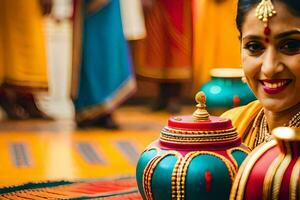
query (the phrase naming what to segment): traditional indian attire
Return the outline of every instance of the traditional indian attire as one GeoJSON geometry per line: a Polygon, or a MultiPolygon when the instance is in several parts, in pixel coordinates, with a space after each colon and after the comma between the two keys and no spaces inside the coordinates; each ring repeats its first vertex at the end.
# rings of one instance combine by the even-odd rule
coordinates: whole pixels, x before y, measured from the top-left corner
{"type": "Polygon", "coordinates": [[[134,48],[135,52],[135,65],[136,74],[142,77],[151,78],[157,80],[162,80],[166,81],[171,80],[186,80],[191,78],[191,72],[192,58],[191,54],[192,50],[192,27],[191,0],[160,0],[155,2],[152,8],[144,11],[147,36],[144,40],[139,41],[134,48]]]}
{"type": "Polygon", "coordinates": [[[254,149],[258,144],[259,135],[261,127],[262,114],[263,110],[262,105],[258,102],[260,101],[256,100],[244,106],[239,107],[231,109],[222,114],[221,117],[229,118],[231,119],[233,124],[237,129],[237,131],[240,135],[244,144],[248,146],[249,148],[254,149]]]}
{"type": "Polygon", "coordinates": [[[227,0],[221,3],[217,3],[213,0],[193,0],[193,39],[194,43],[193,48],[193,79],[196,88],[199,88],[202,84],[207,82],[210,78],[210,71],[214,68],[240,68],[240,42],[238,38],[238,32],[235,25],[236,7],[236,1],[231,0],[227,0]]]}
{"type": "Polygon", "coordinates": [[[32,90],[47,89],[48,84],[46,60],[45,45],[45,40],[43,30],[43,19],[39,0],[29,0],[31,1],[23,0],[17,1],[5,0],[1,0],[0,5],[0,82],[5,86],[22,89],[21,90],[27,89],[32,90]]]}
{"type": "Polygon", "coordinates": [[[119,0],[110,0],[106,5],[95,7],[87,13],[87,8],[91,2],[97,4],[96,0],[78,0],[75,5],[74,28],[73,67],[72,94],[76,111],[76,118],[77,122],[93,120],[111,112],[115,107],[121,103],[131,94],[135,91],[135,80],[131,68],[132,64],[130,58],[127,44],[124,38],[120,13],[120,7],[119,0]]]}

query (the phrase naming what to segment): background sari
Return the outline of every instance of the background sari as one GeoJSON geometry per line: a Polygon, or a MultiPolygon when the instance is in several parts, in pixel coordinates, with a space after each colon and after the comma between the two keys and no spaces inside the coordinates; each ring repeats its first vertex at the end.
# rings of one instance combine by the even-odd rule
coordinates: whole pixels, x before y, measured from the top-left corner
{"type": "Polygon", "coordinates": [[[137,42],[134,48],[136,74],[142,77],[163,80],[183,80],[190,79],[191,75],[191,67],[192,61],[191,57],[192,43],[192,25],[191,0],[160,0],[155,2],[151,8],[144,10],[146,28],[147,32],[147,37],[144,39],[137,42]]]}
{"type": "Polygon", "coordinates": [[[43,18],[39,0],[20,0],[16,1],[8,0],[1,0],[0,11],[0,81],[3,85],[23,89],[47,89],[48,85],[47,70],[46,62],[45,43],[43,28],[43,18]]]}
{"type": "Polygon", "coordinates": [[[135,80],[132,73],[131,65],[131,60],[129,56],[128,47],[123,34],[119,0],[111,0],[105,5],[88,13],[86,11],[86,6],[93,1],[84,0],[86,1],[77,1],[75,7],[76,11],[75,16],[74,38],[73,69],[73,96],[76,113],[76,119],[78,122],[92,120],[105,114],[109,113],[127,98],[135,89],[135,80]]]}
{"type": "Polygon", "coordinates": [[[241,65],[240,60],[240,47],[239,34],[235,24],[236,8],[236,0],[228,0],[218,3],[214,0],[193,0],[193,36],[194,44],[193,49],[194,53],[193,60],[194,67],[193,72],[193,78],[195,87],[198,88],[210,79],[210,70],[214,68],[240,68],[241,65]]]}

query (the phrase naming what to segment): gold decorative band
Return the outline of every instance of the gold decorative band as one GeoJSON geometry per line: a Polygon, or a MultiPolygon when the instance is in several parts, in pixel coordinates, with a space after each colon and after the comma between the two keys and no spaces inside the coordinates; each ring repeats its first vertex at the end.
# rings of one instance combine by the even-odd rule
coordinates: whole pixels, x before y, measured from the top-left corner
{"type": "Polygon", "coordinates": [[[163,141],[167,142],[184,143],[191,143],[208,142],[221,142],[237,139],[235,138],[218,138],[207,140],[196,139],[188,138],[175,138],[161,137],[160,140],[163,141]]]}
{"type": "Polygon", "coordinates": [[[168,127],[166,127],[161,131],[160,136],[160,140],[165,141],[177,142],[181,143],[184,142],[188,143],[203,142],[224,141],[233,140],[238,138],[238,135],[235,128],[230,129],[226,130],[216,131],[188,131],[172,129],[168,127]]]}
{"type": "Polygon", "coordinates": [[[208,134],[206,135],[214,134],[218,134],[223,133],[232,132],[236,131],[236,128],[232,128],[224,130],[205,131],[201,130],[196,130],[192,131],[188,130],[174,129],[166,126],[166,127],[163,128],[163,131],[167,132],[181,134],[185,135],[202,134],[200,135],[208,134]]]}

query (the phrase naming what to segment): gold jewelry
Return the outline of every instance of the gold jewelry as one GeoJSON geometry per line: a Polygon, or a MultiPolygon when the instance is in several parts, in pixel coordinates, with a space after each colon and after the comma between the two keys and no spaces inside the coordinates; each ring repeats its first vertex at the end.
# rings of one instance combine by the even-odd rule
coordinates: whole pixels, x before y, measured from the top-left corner
{"type": "Polygon", "coordinates": [[[275,12],[274,7],[271,1],[272,0],[261,0],[261,1],[258,5],[256,9],[256,17],[260,20],[264,22],[267,27],[268,24],[268,20],[275,15],[276,15],[276,10],[275,12]]]}
{"type": "Polygon", "coordinates": [[[259,119],[257,120],[260,120],[259,125],[259,132],[255,139],[254,145],[257,146],[261,144],[271,140],[272,138],[270,133],[268,127],[266,120],[265,115],[262,109],[262,112],[259,113],[260,116],[258,116],[259,119]]]}
{"type": "Polygon", "coordinates": [[[299,112],[295,114],[289,122],[288,125],[290,127],[299,127],[300,125],[300,110],[299,112]]]}
{"type": "MultiPolygon", "coordinates": [[[[258,116],[258,120],[260,120],[259,125],[259,132],[255,139],[255,146],[257,146],[262,143],[268,142],[268,141],[272,140],[272,137],[269,130],[264,112],[262,112],[264,111],[260,112],[258,116]]],[[[300,127],[300,111],[294,115],[291,119],[292,120],[289,120],[288,124],[284,124],[283,126],[294,127],[300,127]]]]}

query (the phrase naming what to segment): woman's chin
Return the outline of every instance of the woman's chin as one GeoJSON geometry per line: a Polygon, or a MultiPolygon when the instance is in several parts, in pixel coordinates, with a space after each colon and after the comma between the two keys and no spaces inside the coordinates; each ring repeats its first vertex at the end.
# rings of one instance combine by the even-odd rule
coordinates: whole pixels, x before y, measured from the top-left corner
{"type": "Polygon", "coordinates": [[[300,104],[300,101],[291,102],[290,99],[278,99],[266,98],[262,98],[264,99],[260,99],[260,101],[263,107],[267,110],[273,112],[282,112],[288,110],[293,109],[293,107],[300,104]]]}
{"type": "Polygon", "coordinates": [[[290,108],[291,106],[291,104],[286,104],[284,101],[284,100],[276,98],[269,98],[263,97],[265,98],[259,99],[263,107],[267,110],[274,112],[280,112],[290,108]]]}

